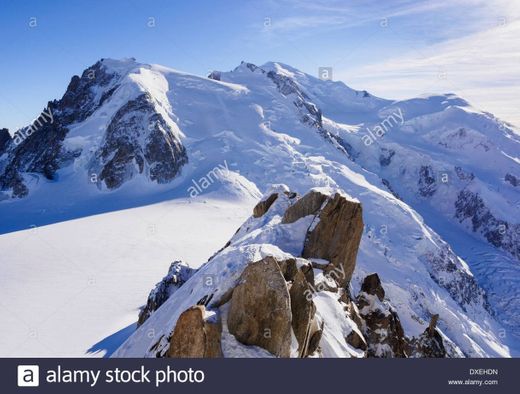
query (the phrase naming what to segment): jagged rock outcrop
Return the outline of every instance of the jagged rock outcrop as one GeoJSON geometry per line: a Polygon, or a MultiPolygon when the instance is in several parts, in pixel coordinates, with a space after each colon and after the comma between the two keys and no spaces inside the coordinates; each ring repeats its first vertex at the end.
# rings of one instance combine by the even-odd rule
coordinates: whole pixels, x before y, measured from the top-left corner
{"type": "Polygon", "coordinates": [[[310,295],[310,287],[303,272],[298,269],[295,275],[289,291],[291,304],[292,320],[292,328],[298,342],[298,353],[299,357],[305,357],[313,353],[316,349],[314,343],[317,341],[312,341],[313,336],[317,335],[320,329],[315,319],[316,307],[310,295]],[[311,348],[311,342],[314,342],[311,348]]]}
{"type": "Polygon", "coordinates": [[[328,200],[324,207],[317,216],[317,222],[309,232],[306,237],[302,254],[306,258],[320,258],[330,261],[333,267],[337,268],[341,274],[337,279],[338,284],[344,287],[350,282],[355,266],[357,253],[363,230],[362,208],[360,203],[349,200],[337,192],[333,197],[328,200]]]}
{"type": "Polygon", "coordinates": [[[505,220],[496,218],[487,206],[480,195],[470,190],[464,189],[458,195],[455,204],[455,217],[460,223],[467,222],[471,225],[472,231],[479,233],[491,244],[508,252],[517,259],[520,259],[520,224],[509,223],[505,220]]]}
{"type": "Polygon", "coordinates": [[[253,217],[258,218],[262,216],[268,211],[271,206],[276,200],[278,197],[278,193],[274,193],[267,197],[268,198],[262,200],[254,207],[253,212],[253,217]]]}
{"type": "Polygon", "coordinates": [[[357,349],[362,349],[360,350],[366,351],[367,349],[367,344],[365,339],[363,335],[360,334],[360,331],[356,330],[352,330],[347,336],[345,339],[347,343],[357,349]]]}
{"type": "Polygon", "coordinates": [[[297,201],[288,208],[283,216],[282,223],[286,224],[295,222],[299,219],[309,215],[315,215],[321,207],[323,203],[327,200],[328,196],[318,191],[312,190],[297,201]]]}
{"type": "Polygon", "coordinates": [[[393,158],[396,152],[394,150],[385,148],[381,148],[379,160],[379,162],[382,167],[386,167],[390,165],[393,158]]]}
{"type": "Polygon", "coordinates": [[[249,264],[242,273],[239,283],[235,288],[230,303],[230,308],[227,323],[230,331],[241,343],[263,347],[274,355],[280,357],[289,357],[291,341],[291,323],[292,319],[290,295],[285,281],[275,258],[268,257],[260,261],[249,264]]]}
{"type": "Polygon", "coordinates": [[[410,348],[411,357],[434,358],[443,358],[447,357],[447,353],[442,336],[436,327],[439,316],[437,314],[432,316],[428,328],[417,338],[411,339],[410,348]]]}
{"type": "Polygon", "coordinates": [[[425,261],[427,267],[433,280],[446,289],[454,300],[465,310],[473,305],[483,305],[486,309],[489,308],[486,294],[478,285],[473,275],[457,267],[455,259],[458,257],[444,244],[436,253],[429,252],[420,257],[425,261]]]}
{"type": "Polygon", "coordinates": [[[140,311],[137,324],[139,326],[143,324],[149,317],[156,310],[179,288],[198,270],[191,268],[185,263],[181,261],[176,261],[171,264],[167,274],[155,287],[149,294],[146,305],[140,311]]]}
{"type": "Polygon", "coordinates": [[[301,90],[299,86],[289,77],[273,71],[270,71],[265,75],[274,82],[280,92],[285,96],[292,96],[294,99],[294,105],[299,108],[302,115],[302,121],[307,124],[320,129],[323,129],[322,116],[322,112],[315,104],[311,102],[309,98],[305,92],[301,90]]]}
{"type": "Polygon", "coordinates": [[[419,194],[423,197],[431,197],[437,190],[437,183],[434,172],[431,166],[422,165],[419,170],[418,188],[419,194]]]}
{"type": "MultiPolygon", "coordinates": [[[[504,178],[506,182],[510,183],[512,186],[516,187],[520,186],[520,178],[517,177],[512,174],[508,173],[507,173],[504,178]]],[[[0,151],[1,153],[1,148],[0,151]]]]}
{"type": "Polygon", "coordinates": [[[277,193],[271,192],[257,205],[251,218],[237,232],[225,247],[196,272],[189,271],[190,281],[184,282],[181,274],[185,268],[177,263],[173,264],[168,275],[154,289],[142,314],[147,316],[162,304],[161,308],[146,321],[141,329],[145,329],[150,321],[158,321],[157,315],[168,316],[166,302],[171,309],[171,299],[182,293],[181,298],[175,301],[185,306],[186,297],[191,297],[194,306],[180,311],[177,320],[148,347],[149,355],[159,357],[194,357],[243,356],[309,357],[446,357],[442,335],[435,327],[436,319],[432,319],[430,326],[419,338],[407,338],[397,314],[386,297],[378,274],[368,275],[363,282],[358,297],[352,297],[349,290],[350,280],[363,226],[360,204],[337,193],[331,195],[314,189],[299,199],[279,184],[277,193]],[[252,259],[260,250],[256,236],[265,241],[269,233],[285,239],[284,231],[301,218],[307,218],[309,226],[295,226],[305,231],[300,234],[303,255],[308,251],[309,256],[296,256],[282,252],[272,243],[268,248],[271,252],[259,259],[252,259]],[[222,277],[208,287],[205,281],[213,264],[222,277]],[[241,270],[235,271],[237,259],[243,259],[241,270]],[[347,279],[338,272],[348,272],[347,279]]]}
{"type": "Polygon", "coordinates": [[[221,72],[217,71],[212,71],[208,76],[209,79],[214,79],[212,80],[220,81],[221,79],[221,72]]]}
{"type": "Polygon", "coordinates": [[[136,175],[146,171],[149,178],[158,183],[165,183],[172,180],[179,173],[180,169],[187,161],[187,155],[184,147],[175,135],[166,121],[156,110],[149,95],[143,94],[134,100],[129,101],[117,111],[107,129],[104,142],[95,155],[95,163],[91,168],[91,173],[98,173],[99,183],[103,182],[107,188],[112,189],[120,187],[124,182],[136,175]]]}
{"type": "Polygon", "coordinates": [[[384,299],[385,293],[377,274],[371,274],[364,279],[357,302],[360,314],[364,322],[363,327],[363,332],[368,343],[368,357],[406,357],[407,343],[404,332],[397,314],[394,310],[384,299]]]}
{"type": "Polygon", "coordinates": [[[222,326],[220,321],[216,315],[207,316],[207,312],[204,306],[197,305],[188,309],[182,313],[177,321],[176,325],[170,340],[170,344],[167,356],[175,358],[216,358],[222,356],[221,341],[222,326]]]}

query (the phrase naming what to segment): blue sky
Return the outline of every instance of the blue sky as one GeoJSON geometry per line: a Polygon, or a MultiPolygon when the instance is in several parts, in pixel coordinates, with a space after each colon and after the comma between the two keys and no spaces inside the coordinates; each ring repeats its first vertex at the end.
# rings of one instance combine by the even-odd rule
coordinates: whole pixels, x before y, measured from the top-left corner
{"type": "Polygon", "coordinates": [[[61,97],[71,77],[103,57],[119,58],[134,57],[145,63],[156,63],[201,75],[213,70],[230,70],[244,60],[258,64],[271,60],[283,62],[315,75],[319,66],[333,67],[333,77],[355,88],[368,90],[380,96],[400,99],[425,93],[456,92],[476,105],[520,126],[520,2],[503,0],[416,1],[402,0],[381,1],[277,0],[250,1],[162,0],[21,1],[0,0],[0,118],[0,127],[16,128],[26,124],[36,117],[48,100],[61,97]]]}

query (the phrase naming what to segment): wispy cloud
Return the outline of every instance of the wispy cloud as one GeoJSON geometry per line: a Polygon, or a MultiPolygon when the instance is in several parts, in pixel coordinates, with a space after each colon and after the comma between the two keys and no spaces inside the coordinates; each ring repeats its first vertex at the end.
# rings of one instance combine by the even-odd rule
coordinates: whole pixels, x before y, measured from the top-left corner
{"type": "MultiPolygon", "coordinates": [[[[501,15],[510,15],[518,12],[520,5],[508,0],[460,0],[456,1],[442,0],[433,1],[429,0],[393,0],[384,2],[376,0],[350,1],[346,2],[342,0],[277,0],[270,3],[272,12],[276,16],[269,27],[272,33],[289,33],[306,32],[311,35],[319,28],[327,29],[336,28],[348,28],[367,24],[386,18],[399,19],[399,23],[411,25],[424,23],[423,20],[414,18],[415,15],[433,19],[443,16],[452,20],[457,15],[464,19],[464,28],[477,30],[484,20],[494,19],[501,15]]],[[[455,25],[445,27],[448,31],[452,28],[457,32],[460,27],[455,25]]],[[[446,32],[438,32],[442,34],[446,32]]]]}
{"type": "Polygon", "coordinates": [[[428,92],[438,93],[454,92],[464,97],[478,107],[491,112],[506,120],[520,126],[520,51],[520,20],[513,18],[512,22],[505,19],[493,28],[461,38],[451,40],[416,51],[409,51],[388,60],[354,69],[338,71],[335,76],[356,86],[371,90],[374,94],[401,99],[428,92]]]}

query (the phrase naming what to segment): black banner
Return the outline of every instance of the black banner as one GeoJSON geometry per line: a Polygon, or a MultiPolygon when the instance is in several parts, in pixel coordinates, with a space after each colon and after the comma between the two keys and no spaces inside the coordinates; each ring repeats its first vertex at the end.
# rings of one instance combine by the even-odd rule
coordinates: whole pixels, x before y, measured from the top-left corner
{"type": "Polygon", "coordinates": [[[201,393],[203,389],[214,392],[239,393],[339,393],[353,392],[365,394],[380,393],[488,393],[516,393],[520,382],[520,359],[211,359],[0,359],[0,375],[3,393],[112,393],[116,392],[135,393],[201,393]]]}

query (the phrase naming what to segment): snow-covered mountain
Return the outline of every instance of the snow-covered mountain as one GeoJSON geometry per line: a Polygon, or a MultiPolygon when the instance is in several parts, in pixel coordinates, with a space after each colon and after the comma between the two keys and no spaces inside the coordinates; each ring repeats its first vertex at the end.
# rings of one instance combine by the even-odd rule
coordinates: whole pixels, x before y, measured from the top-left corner
{"type": "MultiPolygon", "coordinates": [[[[353,295],[359,294],[364,277],[376,271],[407,335],[418,338],[424,333],[433,315],[439,314],[438,328],[455,353],[472,357],[518,355],[520,330],[520,241],[520,139],[518,130],[486,113],[480,112],[455,95],[429,96],[397,102],[378,98],[364,91],[356,91],[339,82],[321,80],[280,63],[268,63],[260,67],[244,62],[231,72],[212,72],[208,78],[192,75],[156,65],[141,64],[132,59],[118,60],[103,59],[72,80],[63,98],[49,103],[37,122],[8,139],[6,131],[0,131],[0,208],[3,233],[103,212],[172,200],[193,203],[208,200],[217,205],[232,202],[238,207],[251,207],[274,184],[286,184],[289,190],[303,195],[315,187],[341,191],[362,202],[364,227],[355,271],[350,282],[353,295]]],[[[281,254],[299,255],[285,243],[275,242],[264,228],[254,241],[270,251],[275,245],[281,254]]],[[[195,238],[212,237],[210,228],[189,235],[195,238]]],[[[147,355],[145,344],[133,348],[131,355],[147,355]]],[[[190,261],[191,266],[200,266],[204,261],[190,261]]],[[[147,322],[128,341],[134,341],[147,322]]]]}

